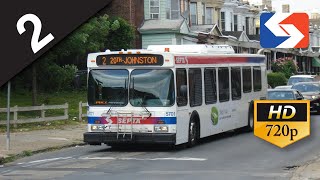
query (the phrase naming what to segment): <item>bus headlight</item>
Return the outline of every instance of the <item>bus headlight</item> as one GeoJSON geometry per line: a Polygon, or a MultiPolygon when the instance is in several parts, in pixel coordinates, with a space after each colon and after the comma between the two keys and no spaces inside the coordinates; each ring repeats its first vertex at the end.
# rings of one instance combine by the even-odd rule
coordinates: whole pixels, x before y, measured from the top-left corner
{"type": "Polygon", "coordinates": [[[154,127],[154,131],[157,132],[168,132],[168,126],[164,125],[158,125],[154,127]]]}
{"type": "Polygon", "coordinates": [[[104,128],[104,126],[102,125],[92,125],[91,128],[92,132],[93,131],[103,130],[104,128]]]}

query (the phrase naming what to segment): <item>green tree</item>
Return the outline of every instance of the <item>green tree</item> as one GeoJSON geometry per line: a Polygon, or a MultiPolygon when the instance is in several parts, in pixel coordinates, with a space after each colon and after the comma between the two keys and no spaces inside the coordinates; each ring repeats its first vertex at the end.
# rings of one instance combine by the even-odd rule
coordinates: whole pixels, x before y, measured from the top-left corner
{"type": "Polygon", "coordinates": [[[132,43],[135,38],[135,30],[133,26],[131,25],[125,20],[121,18],[117,17],[118,18],[115,18],[113,22],[117,22],[115,28],[117,30],[113,30],[113,33],[110,33],[107,37],[107,41],[105,41],[105,47],[108,49],[112,50],[116,50],[127,49],[132,48],[132,43]]]}
{"type": "MultiPolygon", "coordinates": [[[[99,17],[95,17],[91,19],[86,23],[81,26],[75,31],[72,33],[64,40],[51,51],[52,55],[47,55],[52,58],[61,58],[66,57],[71,55],[82,56],[86,55],[89,52],[94,52],[101,51],[105,49],[105,42],[108,36],[111,31],[115,31],[120,28],[118,21],[111,21],[108,15],[104,15],[99,17]]],[[[47,56],[43,57],[47,59],[47,56]]]]}

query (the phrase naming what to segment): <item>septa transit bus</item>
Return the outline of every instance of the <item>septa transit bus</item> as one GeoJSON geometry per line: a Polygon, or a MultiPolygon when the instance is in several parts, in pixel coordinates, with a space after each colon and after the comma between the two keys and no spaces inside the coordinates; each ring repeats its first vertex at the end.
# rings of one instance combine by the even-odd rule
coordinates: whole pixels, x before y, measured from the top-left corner
{"type": "Polygon", "coordinates": [[[89,54],[87,63],[88,69],[88,132],[84,133],[84,142],[93,145],[99,145],[103,143],[112,146],[124,144],[156,143],[170,145],[187,144],[192,147],[201,138],[244,127],[249,130],[253,128],[253,100],[260,99],[265,99],[267,92],[267,85],[265,56],[257,54],[235,54],[233,48],[227,45],[153,45],[144,50],[110,51],[89,54]]]}

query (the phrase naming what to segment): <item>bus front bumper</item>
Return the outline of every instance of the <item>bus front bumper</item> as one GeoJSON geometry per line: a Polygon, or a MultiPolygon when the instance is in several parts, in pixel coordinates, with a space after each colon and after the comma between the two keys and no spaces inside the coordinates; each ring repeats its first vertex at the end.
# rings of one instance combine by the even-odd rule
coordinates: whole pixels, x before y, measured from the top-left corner
{"type": "Polygon", "coordinates": [[[86,132],[88,133],[84,133],[84,142],[89,144],[92,145],[100,145],[101,143],[110,144],[133,143],[131,144],[167,144],[174,145],[176,141],[176,134],[174,133],[133,133],[131,139],[131,133],[127,134],[123,135],[124,134],[119,134],[117,138],[117,133],[109,132],[86,132]]]}

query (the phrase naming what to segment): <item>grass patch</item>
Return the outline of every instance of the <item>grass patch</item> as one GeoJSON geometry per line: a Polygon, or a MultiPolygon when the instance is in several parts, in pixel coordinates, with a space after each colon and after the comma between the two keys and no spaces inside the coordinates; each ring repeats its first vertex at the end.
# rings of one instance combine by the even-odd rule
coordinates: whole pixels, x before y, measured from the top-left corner
{"type": "MultiPolygon", "coordinates": [[[[17,128],[11,125],[11,130],[14,132],[28,131],[35,130],[47,129],[62,128],[69,125],[77,125],[85,123],[83,121],[79,122],[78,116],[79,110],[79,101],[87,102],[87,92],[83,90],[79,91],[68,91],[49,93],[38,93],[38,104],[39,106],[43,104],[48,105],[61,105],[67,103],[69,104],[68,114],[69,118],[68,120],[44,122],[23,124],[17,124],[17,128]]],[[[11,92],[11,107],[17,106],[22,107],[32,106],[32,97],[31,92],[25,91],[11,92]]],[[[27,119],[41,117],[41,111],[31,111],[27,112],[18,112],[18,119],[27,119]]],[[[58,109],[56,110],[46,110],[45,117],[58,116],[64,116],[64,109],[58,109]]],[[[7,99],[6,92],[1,91],[0,94],[0,108],[6,108],[7,99]]],[[[0,113],[0,120],[7,120],[7,113],[0,113]]],[[[0,125],[0,132],[6,132],[6,125],[0,125]]],[[[13,120],[13,113],[10,113],[10,119],[13,120]]],[[[86,107],[84,107],[82,111],[86,114],[86,107]]]]}
{"type": "MultiPolygon", "coordinates": [[[[80,122],[75,120],[59,120],[55,121],[43,122],[33,123],[17,124],[17,128],[12,125],[10,127],[10,132],[24,132],[36,130],[42,130],[59,129],[63,129],[67,127],[81,125],[86,124],[86,122],[84,121],[80,122]]],[[[6,131],[6,125],[0,125],[0,133],[5,133],[6,131]]]]}

